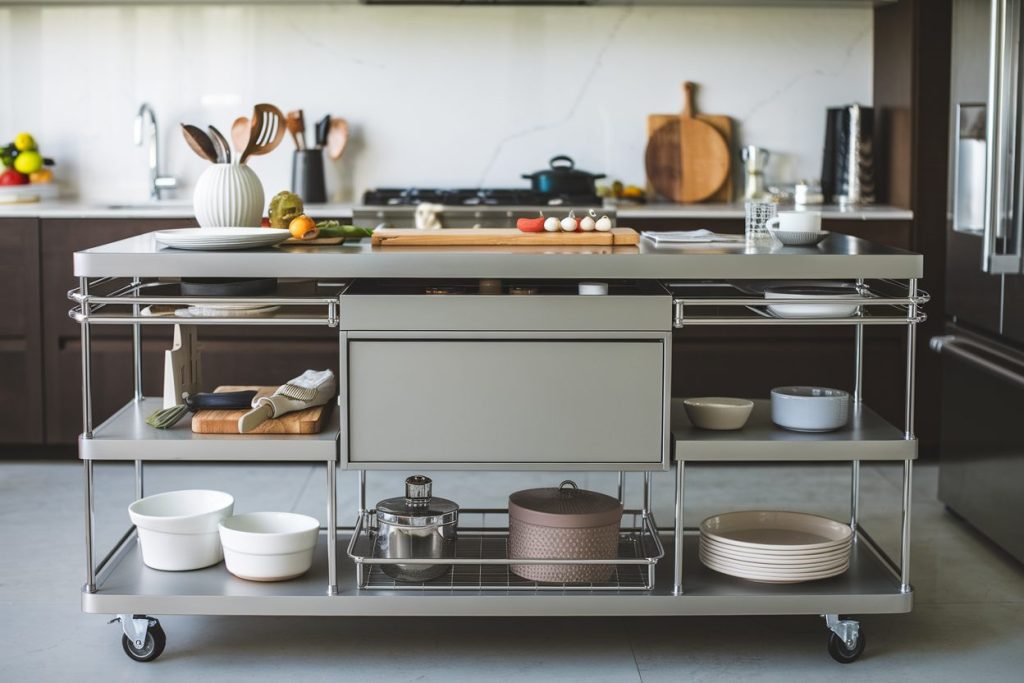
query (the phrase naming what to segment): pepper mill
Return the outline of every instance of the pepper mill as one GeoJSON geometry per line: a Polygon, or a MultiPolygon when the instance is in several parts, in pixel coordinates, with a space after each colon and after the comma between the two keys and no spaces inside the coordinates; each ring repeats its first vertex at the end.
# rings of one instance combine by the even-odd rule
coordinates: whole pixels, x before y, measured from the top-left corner
{"type": "Polygon", "coordinates": [[[744,199],[749,200],[759,200],[766,197],[765,184],[763,170],[770,156],[769,150],[750,145],[743,147],[740,151],[740,155],[743,162],[745,175],[745,184],[744,199]]]}

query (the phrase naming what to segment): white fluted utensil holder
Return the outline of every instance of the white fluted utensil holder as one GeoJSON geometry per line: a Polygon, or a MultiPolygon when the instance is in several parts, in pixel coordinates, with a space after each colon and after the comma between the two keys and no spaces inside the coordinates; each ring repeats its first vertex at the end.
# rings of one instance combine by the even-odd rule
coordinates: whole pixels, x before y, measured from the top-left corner
{"type": "Polygon", "coordinates": [[[196,183],[193,200],[193,206],[198,223],[202,227],[259,227],[262,218],[264,202],[264,194],[261,182],[255,172],[246,165],[234,163],[211,165],[201,174],[196,183]]]}

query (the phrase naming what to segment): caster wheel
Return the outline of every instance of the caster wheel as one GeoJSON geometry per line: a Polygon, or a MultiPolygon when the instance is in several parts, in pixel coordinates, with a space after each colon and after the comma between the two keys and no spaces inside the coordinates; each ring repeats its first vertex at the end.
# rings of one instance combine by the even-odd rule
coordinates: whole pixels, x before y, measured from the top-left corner
{"type": "Polygon", "coordinates": [[[152,620],[142,647],[138,649],[127,635],[122,635],[122,646],[128,657],[139,662],[151,662],[160,656],[166,645],[166,636],[158,621],[152,620]]]}
{"type": "Polygon", "coordinates": [[[834,660],[843,664],[848,664],[857,660],[862,654],[865,648],[865,638],[863,630],[860,630],[859,635],[854,648],[850,649],[840,637],[834,633],[829,633],[828,644],[828,651],[834,660]]]}

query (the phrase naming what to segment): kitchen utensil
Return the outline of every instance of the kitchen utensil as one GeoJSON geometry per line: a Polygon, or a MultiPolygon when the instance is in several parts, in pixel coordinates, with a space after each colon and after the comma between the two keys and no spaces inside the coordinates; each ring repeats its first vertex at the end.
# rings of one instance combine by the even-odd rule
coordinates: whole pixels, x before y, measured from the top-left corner
{"type": "Polygon", "coordinates": [[[192,394],[186,391],[181,394],[179,399],[181,403],[155,412],[146,419],[147,424],[158,429],[168,429],[176,425],[185,414],[189,412],[195,413],[202,410],[247,410],[256,394],[256,390],[241,389],[236,391],[192,394]]]}
{"type": "MultiPolygon", "coordinates": [[[[816,299],[841,297],[846,298],[855,298],[859,296],[857,290],[850,286],[799,285],[768,286],[764,290],[765,299],[771,301],[816,299]]],[[[781,318],[813,318],[822,317],[837,318],[854,316],[860,308],[855,304],[832,303],[810,304],[794,304],[774,303],[767,306],[768,313],[781,318]]]]}
{"type": "Polygon", "coordinates": [[[259,227],[264,207],[264,194],[262,184],[254,171],[243,164],[223,164],[217,163],[206,168],[196,181],[193,197],[193,206],[198,224],[203,228],[218,227],[259,227]]]}
{"type": "Polygon", "coordinates": [[[786,246],[813,246],[824,240],[831,233],[828,231],[802,231],[788,230],[768,229],[770,236],[779,243],[786,246]]]}
{"type": "MultiPolygon", "coordinates": [[[[617,499],[600,493],[579,489],[575,482],[566,480],[556,488],[537,488],[515,492],[509,496],[509,558],[566,559],[615,559],[618,554],[618,538],[623,506],[617,499]]],[[[511,571],[528,580],[564,583],[601,583],[607,581],[614,570],[614,564],[511,565],[511,571]]]]}
{"type": "MultiPolygon", "coordinates": [[[[727,115],[709,114],[698,112],[696,118],[709,124],[717,130],[725,141],[728,148],[732,149],[734,127],[732,119],[727,115]]],[[[733,174],[730,172],[720,189],[705,201],[710,202],[731,202],[734,198],[734,183],[733,174]]],[[[668,114],[649,114],[647,121],[647,134],[649,138],[664,124],[679,118],[679,112],[668,114]]]]}
{"type": "Polygon", "coordinates": [[[216,127],[210,125],[208,128],[210,138],[217,150],[217,163],[231,163],[232,157],[230,146],[227,140],[216,127]]]}
{"type": "Polygon", "coordinates": [[[209,135],[196,126],[182,123],[181,126],[184,138],[191,149],[200,157],[214,163],[220,163],[218,151],[209,135]]]}
{"type": "Polygon", "coordinates": [[[130,520],[136,526],[144,564],[154,569],[169,571],[180,571],[198,569],[218,563],[224,558],[218,534],[218,523],[232,513],[234,500],[230,494],[211,490],[179,490],[149,496],[135,501],[128,508],[130,520]]]}
{"type": "Polygon", "coordinates": [[[289,230],[268,228],[239,228],[227,227],[221,228],[209,227],[207,228],[186,228],[157,231],[153,233],[156,241],[168,247],[189,250],[222,250],[245,249],[272,246],[288,239],[290,235],[289,230]]]}
{"type": "Polygon", "coordinates": [[[550,159],[548,168],[528,174],[522,174],[523,178],[531,181],[532,190],[541,194],[554,195],[569,195],[588,196],[596,194],[595,181],[606,176],[603,174],[594,174],[575,168],[575,163],[572,158],[566,155],[559,155],[550,159]]]}
{"type": "Polygon", "coordinates": [[[645,164],[649,181],[658,192],[671,200],[683,203],[692,203],[706,200],[716,193],[728,179],[731,161],[728,146],[720,132],[707,122],[694,116],[693,93],[694,85],[688,81],[684,85],[684,110],[677,119],[666,122],[651,134],[645,154],[645,164]]]}
{"type": "Polygon", "coordinates": [[[323,150],[318,148],[311,149],[298,149],[294,151],[293,156],[291,188],[292,192],[300,196],[306,204],[317,203],[323,203],[327,201],[323,154],[323,150]]]}
{"type": "Polygon", "coordinates": [[[219,525],[219,533],[226,567],[230,573],[240,578],[253,581],[281,581],[295,578],[307,572],[312,565],[313,556],[319,534],[319,520],[310,516],[287,512],[252,512],[225,518],[219,525]]]}
{"type": "Polygon", "coordinates": [[[828,109],[821,181],[822,191],[826,202],[844,204],[871,204],[874,200],[873,108],[854,105],[828,109]]]}
{"type": "Polygon", "coordinates": [[[608,232],[558,232],[528,233],[513,229],[491,228],[487,229],[455,228],[432,230],[400,229],[381,228],[373,231],[372,244],[383,246],[530,246],[575,245],[580,246],[611,245],[620,246],[639,244],[639,234],[631,228],[615,228],[608,232]]]}
{"type": "MultiPolygon", "coordinates": [[[[422,475],[415,475],[405,479],[405,496],[381,500],[376,507],[377,529],[375,543],[375,556],[390,559],[436,559],[441,560],[455,556],[459,506],[452,501],[432,496],[432,479],[422,475]]],[[[451,564],[411,564],[380,564],[383,572],[396,580],[411,582],[428,581],[442,576],[449,571],[451,564]]]]}
{"type": "Polygon", "coordinates": [[[318,148],[324,148],[327,143],[328,132],[331,125],[331,118],[329,114],[327,114],[315,124],[315,143],[318,148]]]}
{"type": "Polygon", "coordinates": [[[223,278],[182,278],[180,285],[180,293],[185,296],[226,297],[256,296],[274,293],[277,287],[277,278],[247,278],[243,279],[223,278]]]}
{"type": "Polygon", "coordinates": [[[753,408],[753,401],[746,399],[722,397],[702,397],[683,399],[684,409],[689,419],[696,427],[711,430],[737,430],[742,428],[748,420],[753,408]]]}
{"type": "MultiPolygon", "coordinates": [[[[268,386],[240,386],[227,385],[217,387],[212,396],[245,392],[249,395],[249,400],[240,406],[238,402],[233,402],[231,406],[205,408],[195,411],[191,421],[191,429],[192,433],[217,434],[239,434],[238,420],[251,409],[253,401],[261,397],[268,397],[274,394],[278,387],[268,386]]],[[[330,412],[330,405],[325,404],[285,414],[279,417],[267,420],[251,431],[250,434],[313,434],[322,432],[330,412]]]]}
{"type": "Polygon", "coordinates": [[[751,510],[725,513],[708,517],[700,525],[700,535],[719,543],[740,549],[758,551],[767,549],[798,553],[825,549],[834,550],[839,547],[848,547],[853,534],[849,525],[822,516],[798,512],[767,510],[751,510]]]}
{"type": "Polygon", "coordinates": [[[255,105],[252,119],[253,123],[248,142],[239,159],[239,164],[244,164],[249,156],[267,154],[278,146],[285,132],[285,122],[284,117],[278,108],[269,104],[263,103],[255,105]]]}
{"type": "Polygon", "coordinates": [[[740,157],[743,162],[743,168],[745,177],[744,196],[745,200],[763,200],[769,195],[765,190],[764,169],[770,157],[770,151],[753,145],[747,145],[740,150],[740,157]]]}
{"type": "Polygon", "coordinates": [[[235,150],[239,153],[243,152],[247,147],[252,126],[252,120],[248,117],[240,116],[233,121],[230,132],[235,150]]]}
{"type": "Polygon", "coordinates": [[[286,128],[291,135],[295,144],[297,150],[306,150],[305,137],[305,127],[303,114],[302,110],[294,110],[288,112],[286,116],[286,128]]]}
{"type": "Polygon", "coordinates": [[[747,241],[754,242],[762,241],[770,237],[767,225],[768,221],[776,217],[777,213],[777,205],[772,202],[745,201],[745,237],[747,241]]]}
{"type": "Polygon", "coordinates": [[[823,432],[836,430],[846,425],[849,418],[849,395],[846,391],[828,388],[804,386],[775,387],[771,392],[771,410],[772,422],[781,427],[795,431],[810,432],[823,432]]]}
{"type": "Polygon", "coordinates": [[[821,213],[810,211],[782,211],[766,222],[766,227],[770,229],[776,229],[782,231],[815,232],[821,230],[821,213]]]}
{"type": "Polygon", "coordinates": [[[329,159],[336,161],[340,159],[347,145],[349,138],[349,126],[346,120],[342,118],[332,118],[330,121],[330,127],[327,133],[326,144],[329,159]]]}
{"type": "Polygon", "coordinates": [[[173,332],[172,347],[164,353],[164,380],[163,409],[184,405],[183,394],[196,394],[201,383],[201,368],[198,351],[198,332],[196,326],[175,324],[173,332]]]}
{"type": "Polygon", "coordinates": [[[253,400],[252,410],[238,419],[238,433],[246,433],[252,431],[268,419],[279,417],[287,413],[323,405],[333,397],[337,388],[334,373],[330,370],[315,371],[309,370],[281,386],[270,396],[259,396],[253,400]]]}

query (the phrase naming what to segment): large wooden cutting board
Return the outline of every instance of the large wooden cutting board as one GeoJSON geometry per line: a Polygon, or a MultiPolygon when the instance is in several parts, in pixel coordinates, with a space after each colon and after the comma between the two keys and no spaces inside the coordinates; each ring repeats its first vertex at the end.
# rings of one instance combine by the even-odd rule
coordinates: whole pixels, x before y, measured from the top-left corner
{"type": "Polygon", "coordinates": [[[727,202],[733,199],[733,182],[731,170],[731,154],[733,129],[732,120],[726,115],[697,114],[693,103],[693,83],[683,83],[684,109],[682,114],[653,114],[648,116],[648,145],[645,155],[645,164],[650,184],[656,192],[674,201],[687,202],[707,201],[727,202]],[[722,183],[708,195],[708,186],[713,185],[724,172],[722,183]],[[718,133],[717,139],[711,133],[711,129],[718,133]]]}
{"type": "MultiPolygon", "coordinates": [[[[286,414],[278,418],[268,420],[246,434],[313,434],[321,432],[330,409],[330,401],[328,404],[286,414]]],[[[249,410],[199,410],[192,417],[191,428],[194,433],[215,434],[239,434],[237,420],[249,410]]],[[[213,391],[222,392],[253,390],[257,391],[257,396],[268,396],[274,393],[278,387],[256,386],[219,386],[213,391]]]]}
{"type": "Polygon", "coordinates": [[[409,229],[382,229],[374,230],[372,242],[374,246],[544,246],[635,245],[639,243],[640,235],[631,228],[614,228],[609,232],[554,232],[530,233],[515,229],[479,228],[427,230],[409,229]]]}

